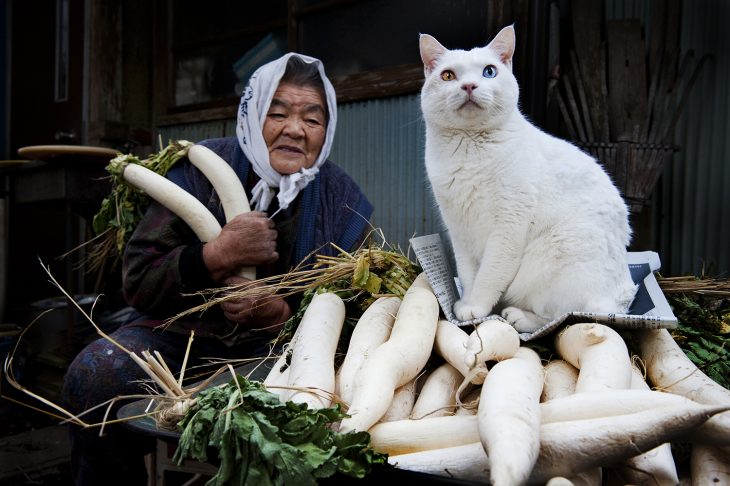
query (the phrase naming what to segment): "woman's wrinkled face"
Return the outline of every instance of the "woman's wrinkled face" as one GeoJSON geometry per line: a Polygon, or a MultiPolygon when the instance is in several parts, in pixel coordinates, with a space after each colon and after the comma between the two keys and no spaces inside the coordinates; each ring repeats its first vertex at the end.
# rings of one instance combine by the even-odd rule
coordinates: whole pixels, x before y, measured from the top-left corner
{"type": "Polygon", "coordinates": [[[271,168],[284,175],[296,173],[301,169],[313,167],[324,143],[326,131],[326,105],[319,91],[314,88],[283,83],[279,85],[274,95],[263,126],[263,135],[269,151],[271,168]]]}

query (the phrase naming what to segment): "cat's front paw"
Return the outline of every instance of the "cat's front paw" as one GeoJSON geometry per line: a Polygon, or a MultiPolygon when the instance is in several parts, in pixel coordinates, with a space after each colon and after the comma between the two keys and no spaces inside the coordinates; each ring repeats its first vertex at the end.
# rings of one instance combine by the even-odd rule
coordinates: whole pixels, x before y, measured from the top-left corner
{"type": "Polygon", "coordinates": [[[533,313],[528,311],[524,311],[515,307],[507,307],[502,310],[501,315],[503,318],[519,332],[523,333],[527,332],[530,333],[535,331],[547,322],[537,316],[533,313]]]}
{"type": "Polygon", "coordinates": [[[456,302],[453,308],[456,318],[460,321],[466,321],[487,316],[490,310],[491,309],[484,305],[476,303],[471,303],[463,299],[456,302]]]}

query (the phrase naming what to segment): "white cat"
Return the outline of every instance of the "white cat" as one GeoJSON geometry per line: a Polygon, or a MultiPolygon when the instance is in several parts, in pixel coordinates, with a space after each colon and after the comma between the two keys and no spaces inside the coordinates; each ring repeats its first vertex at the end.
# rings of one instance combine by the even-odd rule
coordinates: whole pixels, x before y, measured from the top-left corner
{"type": "Polygon", "coordinates": [[[530,332],[569,311],[625,313],[637,292],[628,269],[626,250],[631,236],[626,205],[608,175],[594,159],[571,144],[543,132],[524,117],[518,109],[519,86],[511,70],[516,37],[512,26],[505,27],[486,47],[463,50],[448,50],[430,35],[420,35],[420,51],[426,77],[421,96],[421,106],[426,126],[425,164],[434,195],[451,240],[463,295],[454,307],[454,314],[461,322],[499,312],[520,332],[530,332]]]}

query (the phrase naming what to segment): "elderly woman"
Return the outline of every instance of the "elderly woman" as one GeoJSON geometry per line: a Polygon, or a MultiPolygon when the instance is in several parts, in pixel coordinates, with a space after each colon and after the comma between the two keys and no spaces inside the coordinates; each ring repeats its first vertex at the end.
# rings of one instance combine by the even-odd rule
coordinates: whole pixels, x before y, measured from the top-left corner
{"type": "MultiPolygon", "coordinates": [[[[334,136],[337,116],[335,94],[319,60],[299,54],[289,54],[258,69],[251,77],[238,109],[237,136],[199,142],[217,153],[232,166],[246,188],[253,211],[238,216],[226,224],[217,195],[201,172],[186,160],[171,170],[167,177],[201,200],[223,225],[219,237],[203,245],[183,221],[161,205],[153,202],[126,247],[123,268],[123,290],[128,303],[139,312],[132,321],[111,334],[114,340],[130,351],[154,350],[160,352],[174,371],[180,368],[191,329],[196,331],[188,366],[202,362],[204,357],[245,358],[267,354],[270,340],[298,307],[298,298],[273,296],[255,302],[245,299],[227,302],[205,312],[201,319],[178,319],[163,331],[159,327],[163,320],[201,303],[201,299],[188,295],[196,291],[242,281],[236,274],[243,267],[256,266],[258,278],[285,273],[313,253],[334,254],[333,242],[342,249],[355,250],[367,233],[372,206],[349,176],[327,159],[334,136]]],[[[85,430],[72,428],[72,467],[76,484],[145,484],[144,454],[152,450],[152,441],[118,427],[109,427],[105,437],[99,437],[97,429],[85,430]]],[[[62,394],[65,406],[79,413],[113,397],[144,393],[138,381],[146,377],[124,352],[103,338],[88,345],[75,359],[67,373],[62,394]]]]}

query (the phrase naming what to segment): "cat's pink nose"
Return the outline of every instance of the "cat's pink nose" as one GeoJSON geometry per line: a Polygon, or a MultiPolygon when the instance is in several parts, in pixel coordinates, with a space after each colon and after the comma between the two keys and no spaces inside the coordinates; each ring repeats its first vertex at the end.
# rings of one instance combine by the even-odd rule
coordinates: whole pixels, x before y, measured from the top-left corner
{"type": "Polygon", "coordinates": [[[478,85],[474,84],[464,84],[461,88],[468,92],[466,93],[470,96],[472,95],[472,91],[476,89],[478,85]]]}

